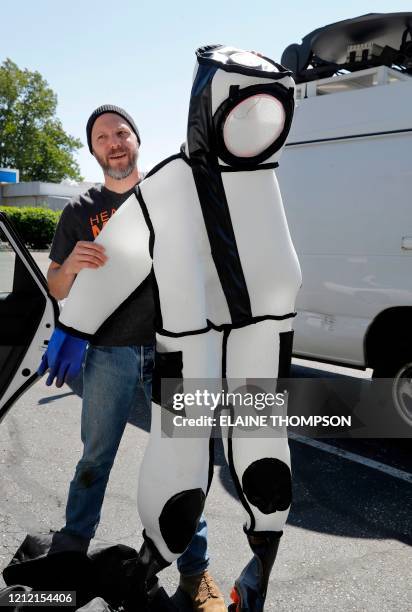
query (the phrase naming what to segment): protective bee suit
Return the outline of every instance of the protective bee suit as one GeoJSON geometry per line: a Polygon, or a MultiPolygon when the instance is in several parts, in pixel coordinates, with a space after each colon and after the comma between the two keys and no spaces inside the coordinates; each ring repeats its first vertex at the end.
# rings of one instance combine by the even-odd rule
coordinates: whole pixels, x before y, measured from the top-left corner
{"type": "MultiPolygon", "coordinates": [[[[290,237],[274,170],[291,125],[294,107],[294,84],[289,72],[269,59],[229,47],[218,45],[199,48],[190,102],[187,139],[180,152],[155,167],[107,224],[96,240],[105,246],[108,262],[97,270],[84,269],[78,275],[60,317],[60,333],[90,338],[107,318],[150,274],[154,275],[157,305],[157,348],[154,378],[151,435],[140,472],[138,502],[145,540],[134,575],[149,590],[155,574],[182,554],[192,539],[203,508],[212,473],[213,459],[208,437],[167,438],[161,435],[161,415],[169,407],[161,392],[161,378],[180,379],[185,390],[185,380],[275,379],[287,375],[291,357],[295,297],[301,283],[300,267],[290,237]]],[[[245,530],[254,555],[236,583],[233,598],[239,610],[263,610],[269,576],[292,499],[289,450],[286,436],[274,438],[235,438],[229,434],[225,443],[226,455],[246,518],[245,530]]],[[[54,368],[63,355],[59,348],[53,362],[45,364],[54,368]]]]}

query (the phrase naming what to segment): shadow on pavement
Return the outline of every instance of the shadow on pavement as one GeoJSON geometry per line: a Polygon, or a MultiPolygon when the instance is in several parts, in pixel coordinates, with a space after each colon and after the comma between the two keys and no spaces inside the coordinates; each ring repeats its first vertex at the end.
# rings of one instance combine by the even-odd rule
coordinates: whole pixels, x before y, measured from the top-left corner
{"type": "MultiPolygon", "coordinates": [[[[412,546],[412,516],[409,511],[410,484],[379,471],[352,462],[295,441],[290,441],[293,478],[293,501],[288,523],[295,526],[317,532],[349,537],[380,539],[394,539],[412,546]]],[[[215,475],[229,494],[237,500],[237,495],[224,454],[222,441],[216,438],[214,464],[221,468],[215,475]]],[[[150,432],[150,413],[143,398],[139,398],[139,408],[131,411],[129,423],[147,432],[150,432]]],[[[53,401],[63,396],[59,395],[47,399],[53,401]]]]}
{"type": "Polygon", "coordinates": [[[61,394],[50,396],[45,397],[38,400],[38,404],[40,405],[44,405],[64,398],[75,394],[72,392],[67,392],[61,394]]]}
{"type": "Polygon", "coordinates": [[[351,537],[381,539],[395,539],[412,546],[412,518],[409,510],[410,484],[376,470],[343,459],[297,442],[291,441],[293,480],[293,502],[288,523],[302,528],[329,534],[351,537]]]}

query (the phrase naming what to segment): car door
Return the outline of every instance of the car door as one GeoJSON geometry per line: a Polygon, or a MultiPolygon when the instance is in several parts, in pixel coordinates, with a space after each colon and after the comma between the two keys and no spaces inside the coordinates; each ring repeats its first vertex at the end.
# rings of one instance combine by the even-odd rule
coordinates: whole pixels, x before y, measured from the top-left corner
{"type": "Polygon", "coordinates": [[[0,423],[14,403],[38,378],[36,372],[42,356],[55,325],[58,315],[57,303],[48,293],[46,280],[27,249],[5,214],[0,213],[0,423]]]}

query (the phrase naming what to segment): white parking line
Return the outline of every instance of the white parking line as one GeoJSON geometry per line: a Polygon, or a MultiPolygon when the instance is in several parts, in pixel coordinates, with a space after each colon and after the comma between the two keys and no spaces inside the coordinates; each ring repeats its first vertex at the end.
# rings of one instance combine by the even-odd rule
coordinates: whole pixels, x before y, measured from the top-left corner
{"type": "Polygon", "coordinates": [[[293,357],[292,360],[292,364],[319,371],[319,377],[321,377],[323,372],[333,373],[358,378],[367,379],[371,379],[373,370],[369,368],[365,370],[361,370],[342,365],[342,366],[304,359],[293,357]]]}
{"type": "Polygon", "coordinates": [[[412,483],[412,474],[379,462],[328,444],[290,432],[288,436],[290,439],[313,447],[318,449],[344,458],[349,460],[383,472],[393,477],[412,483]]]}

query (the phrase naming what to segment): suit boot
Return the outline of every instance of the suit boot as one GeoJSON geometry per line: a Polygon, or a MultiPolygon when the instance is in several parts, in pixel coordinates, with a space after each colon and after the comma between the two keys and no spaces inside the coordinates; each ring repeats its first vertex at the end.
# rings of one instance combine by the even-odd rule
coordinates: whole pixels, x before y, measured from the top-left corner
{"type": "Polygon", "coordinates": [[[250,562],[248,563],[236,581],[230,597],[234,603],[228,608],[232,612],[263,612],[264,606],[270,574],[277,554],[280,539],[282,532],[253,532],[247,535],[248,541],[254,555],[250,562]]]}
{"type": "Polygon", "coordinates": [[[122,604],[125,612],[177,612],[175,607],[164,590],[159,584],[156,574],[170,564],[163,559],[153,543],[149,538],[146,537],[143,544],[136,559],[127,561],[124,566],[127,579],[127,590],[125,598],[122,604]]]}

